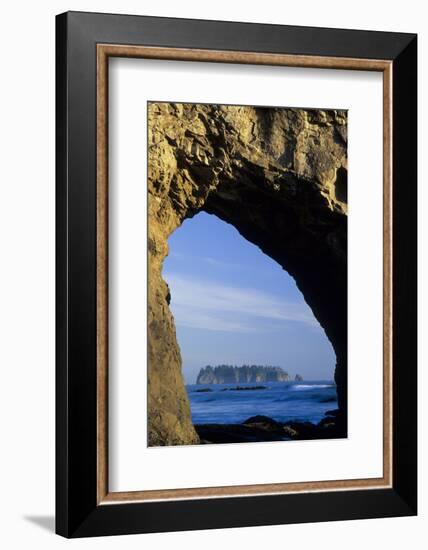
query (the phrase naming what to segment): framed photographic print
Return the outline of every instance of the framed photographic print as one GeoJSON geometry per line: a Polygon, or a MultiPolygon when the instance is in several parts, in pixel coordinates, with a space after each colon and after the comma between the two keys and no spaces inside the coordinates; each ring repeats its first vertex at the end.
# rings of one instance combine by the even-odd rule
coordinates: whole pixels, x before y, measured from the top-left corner
{"type": "Polygon", "coordinates": [[[416,433],[416,35],[408,34],[70,12],[57,16],[57,410],[57,533],[74,537],[415,515],[417,510],[416,433]]]}

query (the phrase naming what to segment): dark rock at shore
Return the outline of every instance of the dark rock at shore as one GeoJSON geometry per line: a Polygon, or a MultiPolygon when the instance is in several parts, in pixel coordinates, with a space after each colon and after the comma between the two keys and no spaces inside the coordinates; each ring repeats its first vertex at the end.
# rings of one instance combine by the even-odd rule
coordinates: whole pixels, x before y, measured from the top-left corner
{"type": "Polygon", "coordinates": [[[299,435],[297,431],[290,426],[286,425],[283,426],[283,431],[288,438],[289,439],[295,439],[299,435]]]}
{"type": "Polygon", "coordinates": [[[193,390],[195,391],[193,392],[200,393],[213,392],[213,390],[209,388],[202,388],[200,389],[193,390]]]}
{"type": "Polygon", "coordinates": [[[258,415],[249,418],[241,424],[207,424],[195,425],[195,429],[200,439],[202,444],[217,443],[234,443],[297,440],[332,439],[346,437],[346,433],[341,424],[337,419],[331,416],[325,417],[317,424],[306,422],[293,421],[285,423],[280,423],[269,417],[262,415],[258,415]]]}
{"type": "Polygon", "coordinates": [[[269,417],[262,415],[258,415],[251,417],[243,422],[244,425],[256,429],[261,429],[267,431],[272,431],[282,433],[282,425],[269,417]]]}
{"type": "Polygon", "coordinates": [[[213,443],[221,444],[232,443],[245,443],[252,442],[275,441],[280,441],[285,439],[281,433],[274,433],[260,428],[247,426],[242,424],[204,424],[202,425],[194,425],[200,440],[206,444],[213,443]]]}
{"type": "Polygon", "coordinates": [[[324,431],[320,425],[314,424],[310,422],[289,422],[285,426],[287,429],[287,431],[290,435],[293,431],[295,435],[289,436],[293,439],[298,440],[304,440],[319,439],[330,438],[332,434],[324,431]]]}
{"type": "Polygon", "coordinates": [[[324,418],[319,422],[318,426],[322,428],[336,427],[336,421],[334,417],[330,416],[324,418]]]}

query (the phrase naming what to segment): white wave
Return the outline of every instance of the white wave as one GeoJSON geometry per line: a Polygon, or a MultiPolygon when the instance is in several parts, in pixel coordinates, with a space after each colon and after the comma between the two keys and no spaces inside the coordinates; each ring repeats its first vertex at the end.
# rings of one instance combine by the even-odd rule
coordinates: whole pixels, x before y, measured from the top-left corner
{"type": "Polygon", "coordinates": [[[323,388],[329,388],[334,386],[330,384],[315,384],[311,385],[307,384],[302,384],[300,385],[296,385],[292,386],[293,389],[298,390],[316,389],[323,388]]]}

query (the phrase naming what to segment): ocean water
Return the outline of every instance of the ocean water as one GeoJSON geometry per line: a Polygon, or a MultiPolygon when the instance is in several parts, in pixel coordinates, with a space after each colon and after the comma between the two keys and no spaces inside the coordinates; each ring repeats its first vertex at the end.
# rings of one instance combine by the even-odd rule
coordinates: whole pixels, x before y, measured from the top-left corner
{"type": "Polygon", "coordinates": [[[303,382],[279,382],[244,384],[194,385],[187,385],[186,388],[190,401],[193,424],[207,424],[211,423],[230,424],[241,423],[253,415],[265,415],[279,422],[285,422],[293,420],[317,423],[322,419],[327,411],[338,408],[335,383],[331,381],[305,381],[303,382]],[[241,390],[234,390],[237,386],[242,387],[263,386],[267,389],[241,390]],[[202,392],[196,390],[207,389],[212,391],[202,392]]]}

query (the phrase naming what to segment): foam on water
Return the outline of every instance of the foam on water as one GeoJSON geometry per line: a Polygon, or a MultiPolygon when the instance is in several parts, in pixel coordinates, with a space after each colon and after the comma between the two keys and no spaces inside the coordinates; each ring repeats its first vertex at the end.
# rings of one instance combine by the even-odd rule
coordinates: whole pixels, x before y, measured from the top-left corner
{"type": "Polygon", "coordinates": [[[335,384],[330,381],[307,381],[303,384],[292,382],[277,382],[246,384],[239,383],[240,387],[264,386],[265,389],[247,391],[243,390],[236,390],[236,384],[207,385],[190,385],[186,386],[190,401],[193,424],[216,423],[226,424],[241,423],[251,416],[260,415],[265,415],[279,422],[286,422],[292,420],[318,422],[324,417],[327,410],[337,409],[337,397],[335,384]],[[211,391],[197,391],[202,389],[211,391]]]}

